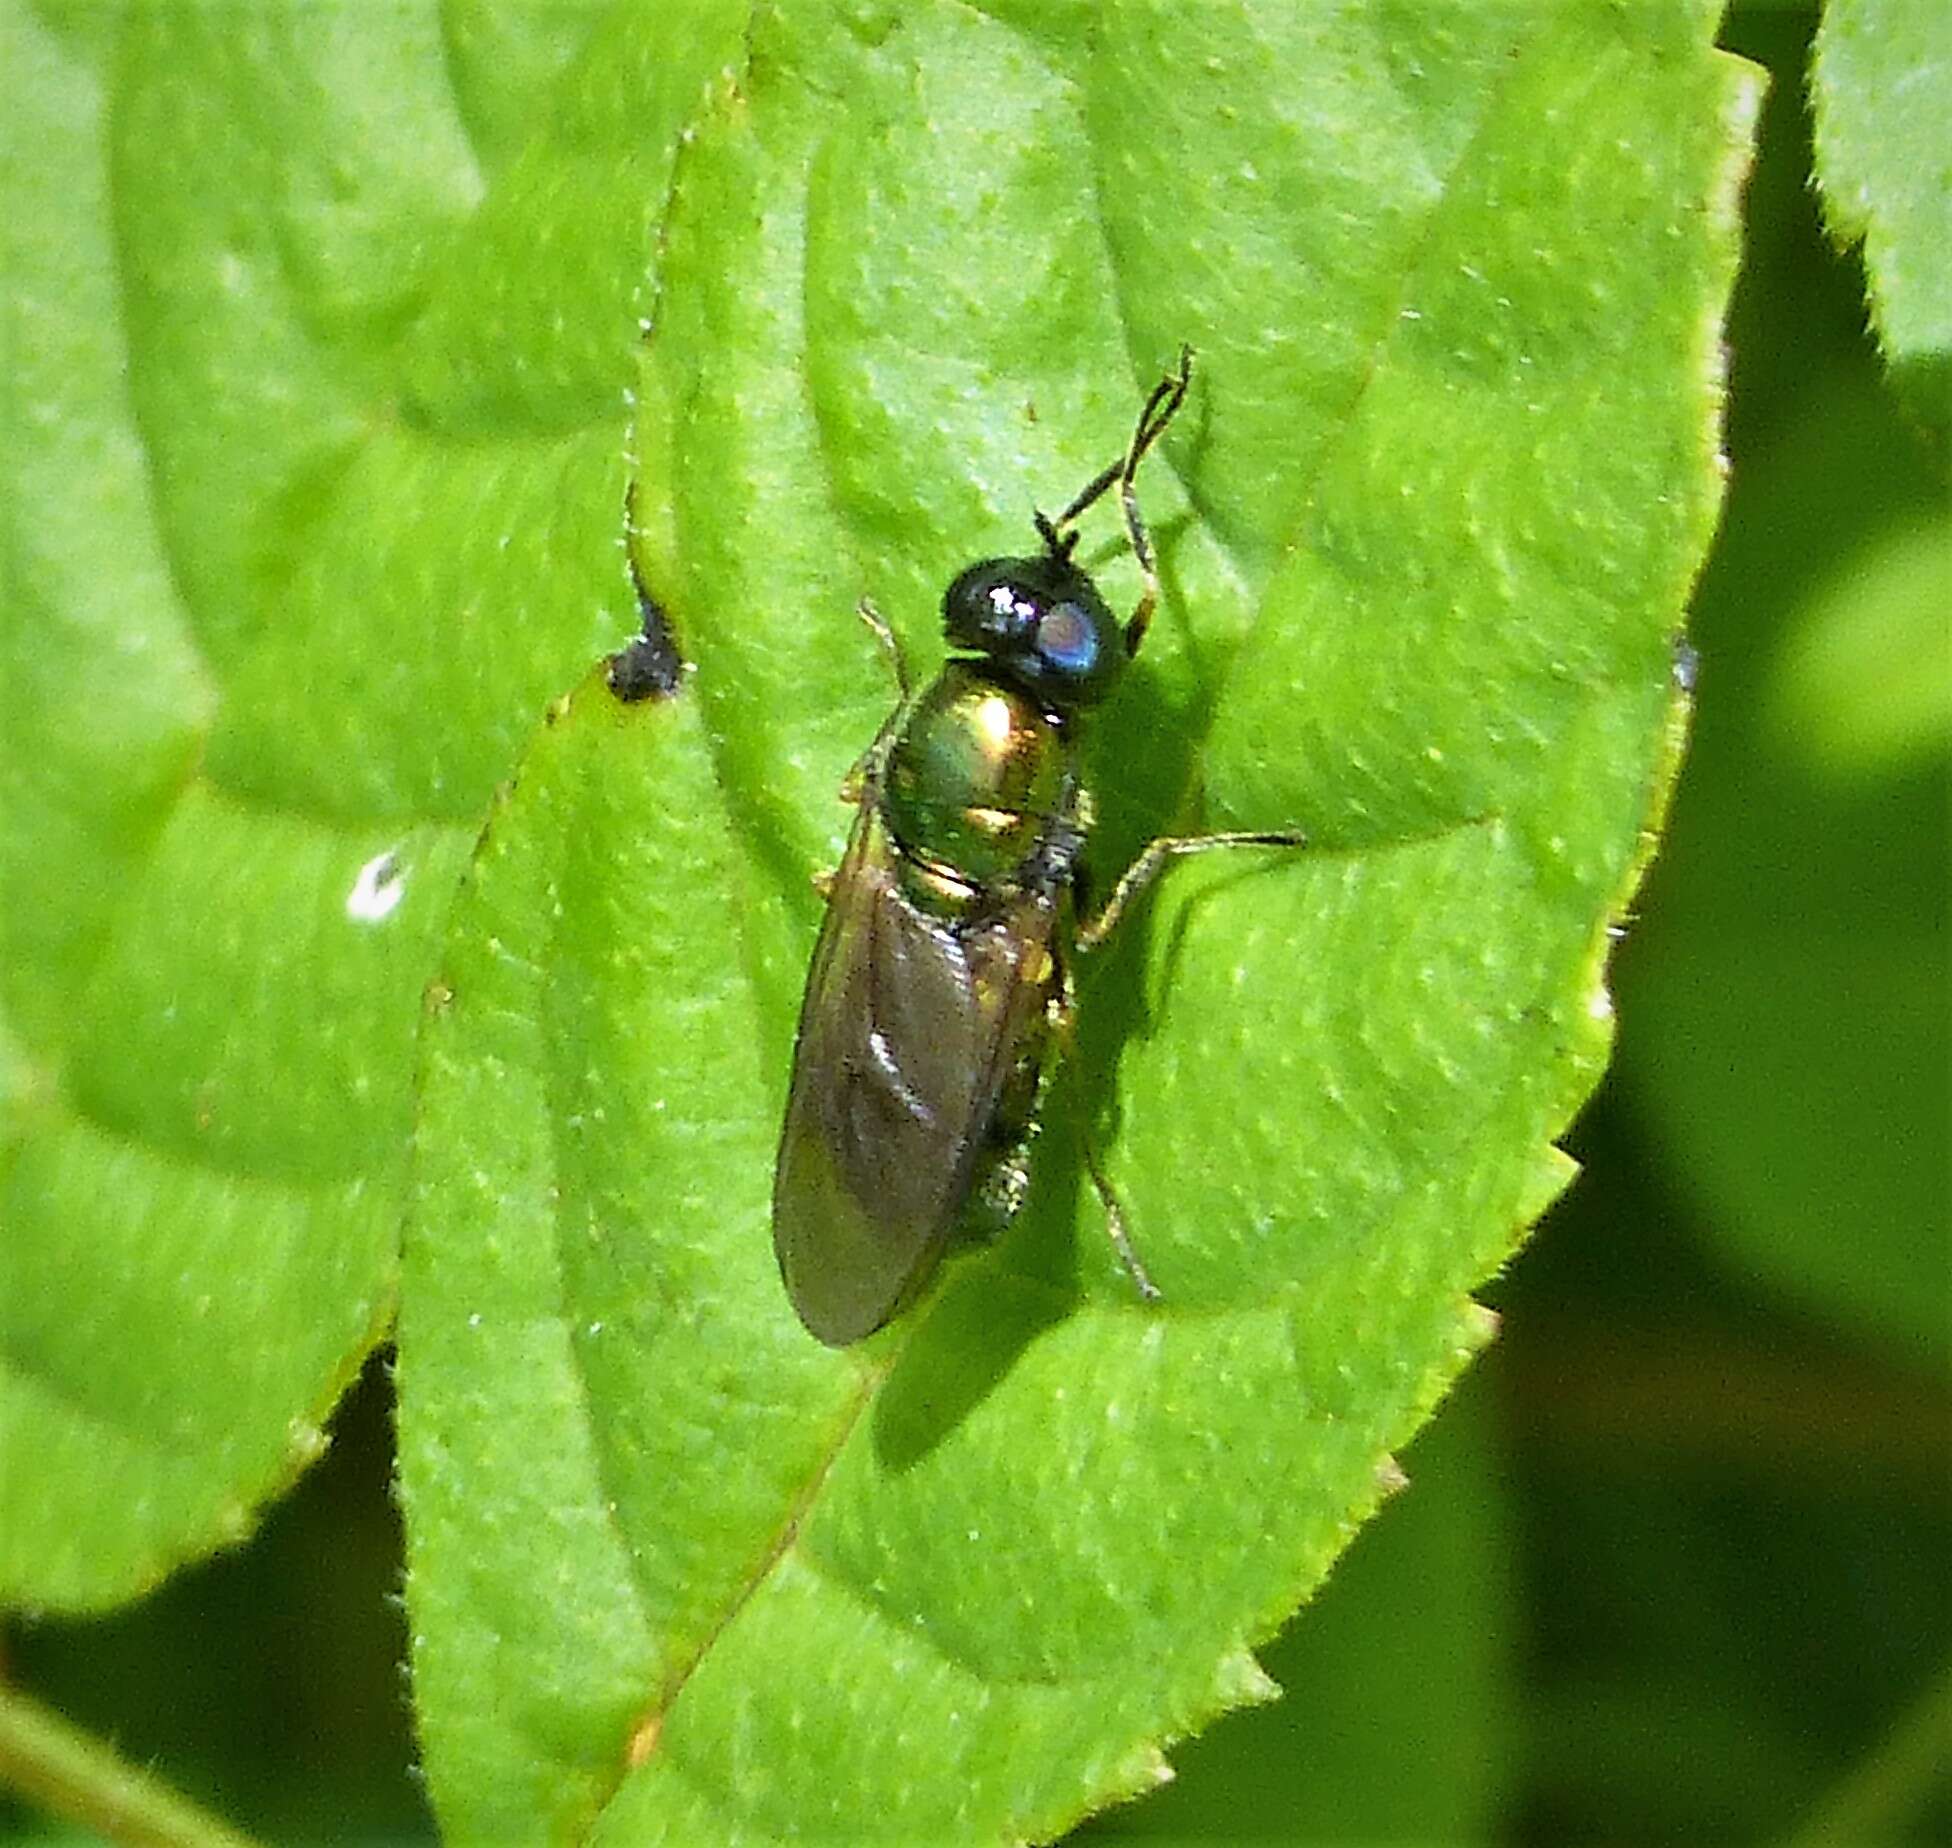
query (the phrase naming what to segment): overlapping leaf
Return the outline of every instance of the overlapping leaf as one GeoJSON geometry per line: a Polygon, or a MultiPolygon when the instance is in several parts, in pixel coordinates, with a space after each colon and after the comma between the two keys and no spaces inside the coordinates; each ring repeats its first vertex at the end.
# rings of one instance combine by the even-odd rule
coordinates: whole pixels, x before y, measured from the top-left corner
{"type": "Polygon", "coordinates": [[[1937,445],[1942,465],[1952,433],[1952,177],[1952,12],[1933,0],[1833,0],[1824,11],[1813,76],[1816,123],[1816,163],[1830,228],[1842,246],[1862,244],[1873,321],[1894,380],[1937,445]]]}

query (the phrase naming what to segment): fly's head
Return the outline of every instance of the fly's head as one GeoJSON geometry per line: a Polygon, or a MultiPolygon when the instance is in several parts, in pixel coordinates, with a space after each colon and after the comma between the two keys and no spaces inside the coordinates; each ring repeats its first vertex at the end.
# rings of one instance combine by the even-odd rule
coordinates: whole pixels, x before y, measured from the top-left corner
{"type": "Polygon", "coordinates": [[[1126,635],[1088,574],[1072,561],[1070,545],[1052,537],[1044,552],[1032,556],[991,558],[966,567],[950,584],[943,602],[945,635],[952,646],[980,654],[1059,717],[1099,704],[1115,686],[1128,654],[1126,635]]]}

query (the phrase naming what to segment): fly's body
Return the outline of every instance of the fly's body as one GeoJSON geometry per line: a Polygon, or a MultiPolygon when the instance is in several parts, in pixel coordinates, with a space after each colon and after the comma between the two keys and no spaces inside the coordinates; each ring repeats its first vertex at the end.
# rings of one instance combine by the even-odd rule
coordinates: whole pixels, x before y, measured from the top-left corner
{"type": "MultiPolygon", "coordinates": [[[[894,656],[903,702],[843,790],[858,810],[808,978],[774,1183],[773,1238],[788,1294],[809,1331],[829,1345],[847,1345],[879,1329],[923,1289],[975,1193],[1006,1217],[1026,1186],[1025,1150],[1045,1069],[1071,1007],[1069,953],[1103,941],[1127,901],[1175,854],[1215,845],[1296,843],[1295,834],[1214,835],[1156,840],[1126,874],[1099,918],[1079,927],[1073,916],[1074,879],[1092,813],[1080,776],[1078,733],[1083,715],[1107,696],[1142,639],[1158,595],[1152,557],[1132,487],[1138,464],[1186,397],[1190,356],[1147,399],[1124,457],[1094,480],[1055,523],[1038,516],[1039,554],[983,561],[961,572],[944,595],[945,633],[955,654],[928,688],[912,697],[891,635],[869,608],[863,611],[894,656]],[[1073,557],[1076,517],[1116,485],[1146,590],[1123,626],[1073,557]]],[[[1156,1296],[1093,1162],[1115,1243],[1141,1294],[1156,1296]]]]}

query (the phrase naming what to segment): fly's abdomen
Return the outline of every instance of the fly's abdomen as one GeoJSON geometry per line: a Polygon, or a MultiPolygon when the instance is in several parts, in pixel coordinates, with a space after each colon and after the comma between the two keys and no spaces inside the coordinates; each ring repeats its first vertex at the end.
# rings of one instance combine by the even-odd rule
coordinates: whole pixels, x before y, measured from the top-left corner
{"type": "MultiPolygon", "coordinates": [[[[881,804],[889,831],[902,854],[975,890],[1008,879],[1038,847],[1061,800],[1065,747],[1063,737],[1031,699],[973,664],[952,661],[916,702],[889,754],[881,804]]],[[[941,896],[931,881],[922,898],[941,896]]]]}

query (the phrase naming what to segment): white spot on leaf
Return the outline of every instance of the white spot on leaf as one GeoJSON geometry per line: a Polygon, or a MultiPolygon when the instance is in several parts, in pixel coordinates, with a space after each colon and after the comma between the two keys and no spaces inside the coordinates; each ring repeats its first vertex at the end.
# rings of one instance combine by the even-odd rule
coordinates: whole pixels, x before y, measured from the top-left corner
{"type": "Polygon", "coordinates": [[[355,922],[378,923],[391,915],[404,897],[406,879],[396,851],[389,849],[375,856],[360,867],[345,902],[346,915],[355,922]]]}

